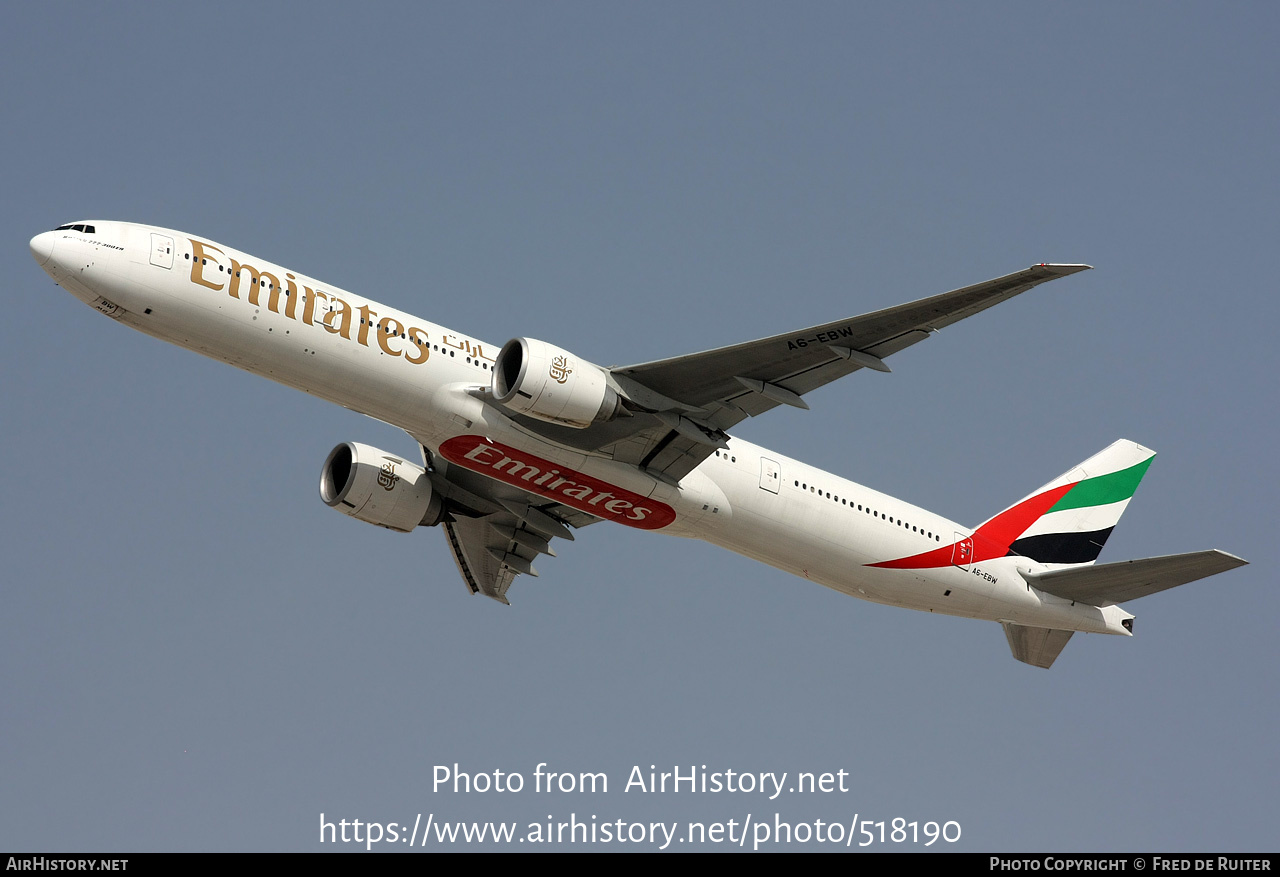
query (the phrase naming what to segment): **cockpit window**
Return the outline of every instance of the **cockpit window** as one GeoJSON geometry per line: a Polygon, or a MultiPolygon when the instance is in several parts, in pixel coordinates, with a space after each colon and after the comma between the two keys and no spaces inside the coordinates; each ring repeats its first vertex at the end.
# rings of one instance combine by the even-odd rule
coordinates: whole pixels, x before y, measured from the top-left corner
{"type": "Polygon", "coordinates": [[[95,234],[95,228],[93,225],[83,224],[66,224],[56,228],[55,231],[68,230],[73,230],[89,234],[95,234]]]}

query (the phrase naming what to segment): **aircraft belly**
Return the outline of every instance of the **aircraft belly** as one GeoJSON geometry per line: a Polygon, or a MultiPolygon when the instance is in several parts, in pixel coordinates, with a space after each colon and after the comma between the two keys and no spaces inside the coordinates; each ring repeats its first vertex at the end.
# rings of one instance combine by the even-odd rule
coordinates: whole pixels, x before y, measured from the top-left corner
{"type": "Polygon", "coordinates": [[[458,383],[440,388],[433,398],[436,426],[412,432],[415,438],[448,463],[528,493],[542,501],[549,500],[627,526],[681,536],[699,536],[701,521],[727,519],[731,514],[729,503],[717,486],[701,473],[691,471],[677,489],[648,475],[635,466],[574,450],[526,431],[501,412],[472,395],[473,384],[458,383]]]}

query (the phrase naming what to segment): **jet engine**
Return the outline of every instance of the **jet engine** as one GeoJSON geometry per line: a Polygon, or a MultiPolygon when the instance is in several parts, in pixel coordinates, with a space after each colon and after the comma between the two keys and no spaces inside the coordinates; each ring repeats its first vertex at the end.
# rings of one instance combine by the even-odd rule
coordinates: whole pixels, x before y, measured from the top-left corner
{"type": "Polygon", "coordinates": [[[621,404],[618,395],[607,383],[605,370],[546,342],[528,338],[515,338],[505,344],[498,356],[493,370],[492,391],[496,401],[508,409],[544,421],[582,429],[595,423],[610,420],[618,414],[621,404]]]}
{"type": "Polygon", "coordinates": [[[343,513],[366,522],[407,533],[419,525],[434,526],[443,518],[443,503],[439,495],[433,491],[429,477],[423,468],[384,451],[362,444],[347,442],[334,447],[323,465],[320,483],[320,496],[325,503],[343,513]]]}

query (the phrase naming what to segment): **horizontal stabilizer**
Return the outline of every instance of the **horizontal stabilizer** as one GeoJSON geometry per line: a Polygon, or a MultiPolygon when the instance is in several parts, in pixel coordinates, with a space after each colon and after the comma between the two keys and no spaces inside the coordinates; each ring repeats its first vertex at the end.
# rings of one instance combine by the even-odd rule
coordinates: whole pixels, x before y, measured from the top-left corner
{"type": "Polygon", "coordinates": [[[1244,565],[1248,562],[1218,549],[1198,552],[1050,571],[1026,576],[1031,584],[1048,593],[1062,598],[1095,606],[1104,606],[1136,599],[1244,565]]]}
{"type": "Polygon", "coordinates": [[[1014,658],[1019,661],[1046,669],[1050,668],[1067,643],[1073,635],[1073,631],[1033,627],[1004,622],[1003,627],[1014,658]]]}

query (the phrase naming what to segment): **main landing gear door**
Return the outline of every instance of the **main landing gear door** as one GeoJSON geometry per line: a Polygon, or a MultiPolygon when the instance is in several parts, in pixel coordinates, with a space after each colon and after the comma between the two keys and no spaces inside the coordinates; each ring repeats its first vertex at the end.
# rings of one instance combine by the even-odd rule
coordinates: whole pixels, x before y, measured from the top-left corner
{"type": "Polygon", "coordinates": [[[164,235],[151,233],[151,247],[150,264],[167,269],[172,269],[174,243],[171,237],[164,235]]]}
{"type": "Polygon", "coordinates": [[[780,467],[778,463],[772,460],[761,457],[760,488],[775,494],[779,494],[780,483],[781,479],[780,474],[780,467]]]}

